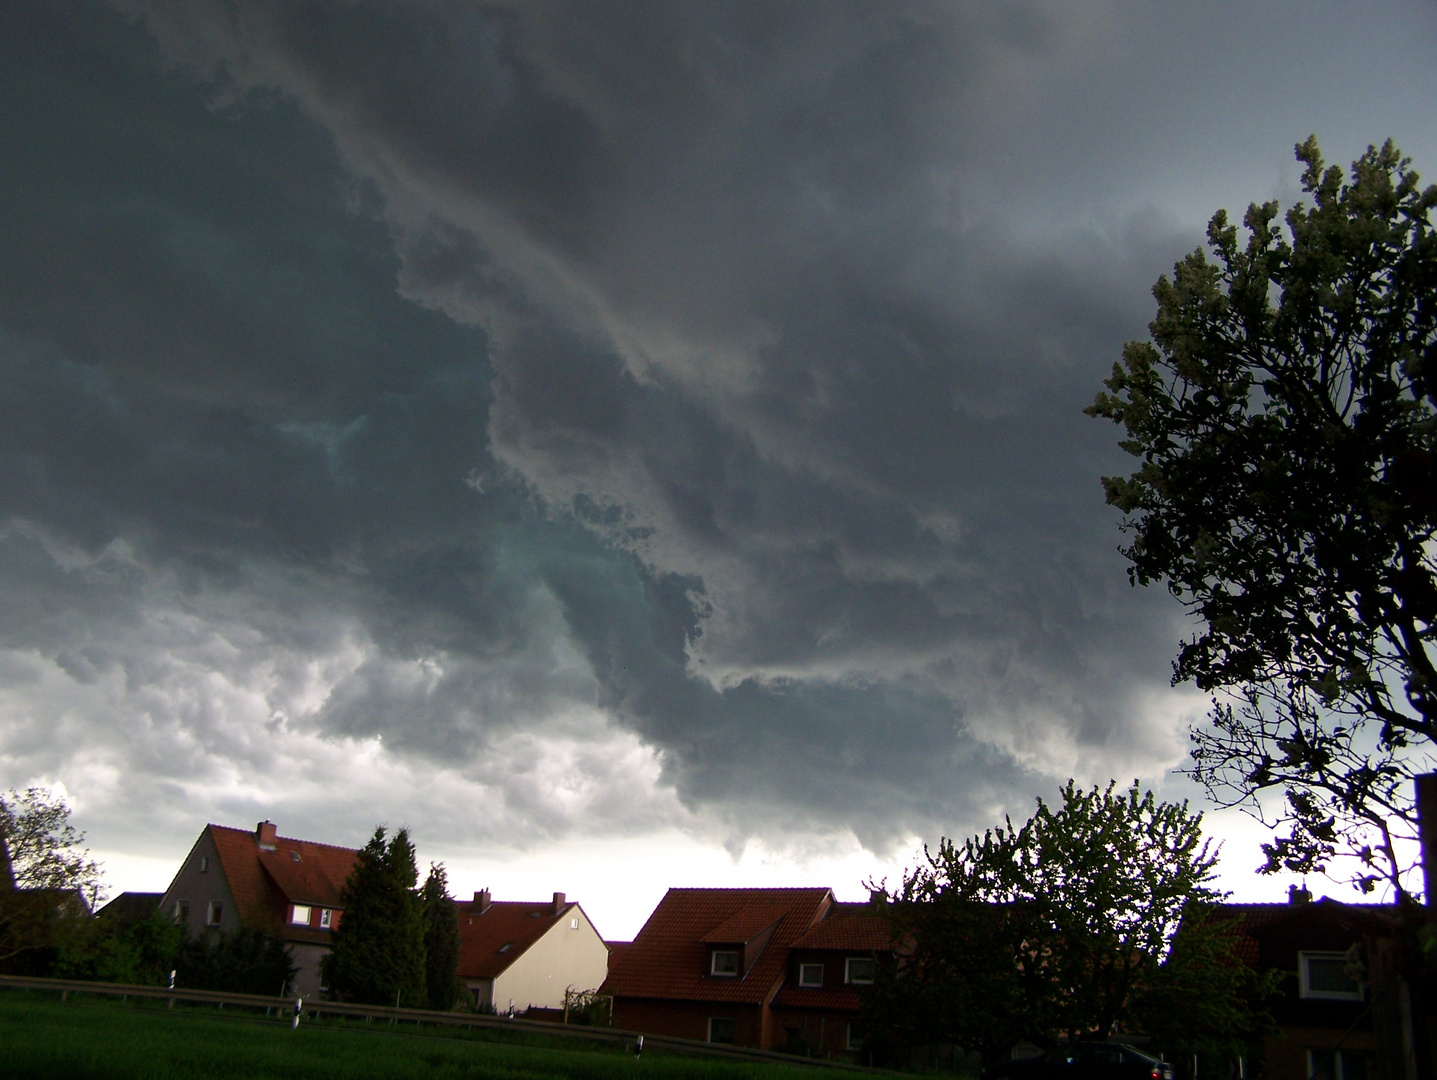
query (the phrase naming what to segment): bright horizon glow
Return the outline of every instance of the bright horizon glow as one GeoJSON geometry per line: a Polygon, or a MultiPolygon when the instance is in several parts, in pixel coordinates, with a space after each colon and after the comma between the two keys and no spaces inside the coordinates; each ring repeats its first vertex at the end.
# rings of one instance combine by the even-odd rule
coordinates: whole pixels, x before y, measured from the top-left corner
{"type": "MultiPolygon", "coordinates": [[[[493,849],[483,852],[419,848],[421,876],[431,860],[446,864],[452,896],[463,901],[487,886],[496,900],[542,901],[561,890],[569,900],[579,903],[605,940],[631,940],[670,887],[830,887],[841,902],[867,900],[866,880],[897,880],[922,847],[919,841],[889,860],[877,858],[854,843],[850,850],[802,861],[775,853],[754,842],[736,860],[722,847],[673,830],[646,838],[576,839],[551,844],[542,852],[493,849]]],[[[1347,885],[1319,876],[1303,877],[1293,874],[1259,875],[1254,870],[1262,861],[1260,843],[1270,834],[1240,811],[1208,811],[1209,835],[1222,844],[1216,884],[1235,902],[1286,903],[1288,886],[1305,883],[1315,899],[1325,896],[1348,903],[1375,903],[1389,899],[1378,892],[1365,897],[1347,885]]],[[[102,865],[110,898],[123,891],[164,892],[189,846],[171,859],[109,851],[92,852],[102,865]]],[[[305,837],[311,841],[330,842],[331,837],[305,837]]]]}

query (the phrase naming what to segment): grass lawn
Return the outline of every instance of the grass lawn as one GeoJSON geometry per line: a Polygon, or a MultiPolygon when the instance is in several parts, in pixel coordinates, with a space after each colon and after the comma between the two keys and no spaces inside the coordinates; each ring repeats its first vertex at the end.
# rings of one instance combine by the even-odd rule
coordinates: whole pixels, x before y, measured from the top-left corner
{"type": "Polygon", "coordinates": [[[720,1061],[649,1052],[638,1061],[620,1048],[551,1037],[483,1031],[441,1031],[337,1021],[306,1021],[293,1031],[288,1021],[268,1020],[254,1013],[179,1006],[168,1012],[162,1002],[125,1002],[80,996],[63,1003],[50,992],[0,991],[0,1075],[35,1080],[379,1080],[433,1080],[493,1078],[612,1080],[662,1080],[691,1076],[700,1080],[848,1080],[856,1074],[811,1067],[720,1061]]]}

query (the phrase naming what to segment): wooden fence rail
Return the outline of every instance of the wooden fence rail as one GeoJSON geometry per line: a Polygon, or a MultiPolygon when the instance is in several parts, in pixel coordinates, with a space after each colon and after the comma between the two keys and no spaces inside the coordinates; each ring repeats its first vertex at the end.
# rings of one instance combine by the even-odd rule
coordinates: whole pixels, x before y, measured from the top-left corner
{"type": "Polygon", "coordinates": [[[89,994],[113,997],[159,999],[175,1002],[274,1010],[279,1016],[319,1018],[323,1016],[361,1018],[467,1028],[494,1029],[573,1038],[635,1047],[641,1038],[643,1048],[708,1057],[812,1066],[871,1074],[887,1072],[849,1063],[802,1057],[788,1054],[608,1028],[568,1025],[486,1014],[433,1011],[390,1006],[366,1005],[303,998],[231,993],[217,991],[33,977],[0,975],[0,988],[57,991],[63,999],[72,994],[89,994]]]}

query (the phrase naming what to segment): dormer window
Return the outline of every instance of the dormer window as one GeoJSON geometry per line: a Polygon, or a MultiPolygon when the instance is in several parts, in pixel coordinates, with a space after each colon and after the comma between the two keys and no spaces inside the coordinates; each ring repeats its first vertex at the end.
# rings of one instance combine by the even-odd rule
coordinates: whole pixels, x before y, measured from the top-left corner
{"type": "Polygon", "coordinates": [[[800,987],[819,988],[823,986],[824,967],[823,963],[804,963],[799,965],[798,983],[800,987]]]}
{"type": "Polygon", "coordinates": [[[871,985],[874,981],[876,966],[876,961],[872,958],[850,957],[845,959],[845,982],[852,985],[871,985]]]}
{"type": "Polygon", "coordinates": [[[311,907],[306,905],[298,905],[294,905],[291,920],[291,924],[296,925],[309,926],[311,919],[311,907]]]}
{"type": "Polygon", "coordinates": [[[333,914],[332,909],[321,909],[319,924],[322,929],[329,929],[332,925],[332,916],[333,914]]]}
{"type": "Polygon", "coordinates": [[[301,862],[301,856],[299,851],[291,849],[289,853],[291,860],[295,862],[301,862]]]}
{"type": "Polygon", "coordinates": [[[740,962],[740,953],[736,950],[725,950],[715,949],[711,955],[711,975],[725,977],[735,977],[739,974],[740,962]]]}

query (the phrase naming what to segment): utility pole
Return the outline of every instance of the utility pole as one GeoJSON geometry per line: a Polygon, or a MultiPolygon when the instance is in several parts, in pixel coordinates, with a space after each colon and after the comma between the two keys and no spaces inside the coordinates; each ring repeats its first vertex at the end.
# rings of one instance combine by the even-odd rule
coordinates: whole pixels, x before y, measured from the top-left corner
{"type": "Polygon", "coordinates": [[[1425,904],[1429,907],[1437,907],[1437,772],[1429,772],[1415,777],[1418,828],[1423,875],[1425,904]]]}

